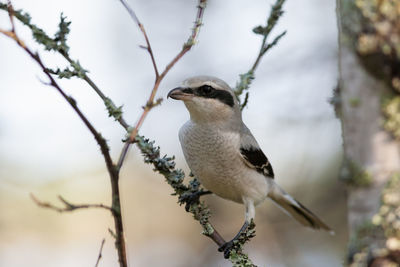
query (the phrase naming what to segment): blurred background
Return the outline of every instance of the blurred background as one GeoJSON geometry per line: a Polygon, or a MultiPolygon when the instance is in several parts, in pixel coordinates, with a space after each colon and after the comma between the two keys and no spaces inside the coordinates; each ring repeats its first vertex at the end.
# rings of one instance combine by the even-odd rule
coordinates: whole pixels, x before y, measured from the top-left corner
{"type": "MultiPolygon", "coordinates": [[[[257,207],[257,236],[245,248],[257,266],[342,266],[347,240],[345,192],[338,179],[342,153],[340,125],[328,100],[337,82],[337,33],[334,0],[295,0],[284,4],[285,13],[273,33],[288,31],[285,37],[265,56],[256,73],[256,78],[251,87],[249,103],[243,112],[244,119],[272,163],[279,184],[318,215],[336,231],[336,236],[305,229],[267,200],[257,207]]],[[[110,183],[103,159],[95,141],[70,107],[53,88],[43,85],[40,81],[46,79],[36,64],[8,38],[0,37],[0,266],[94,266],[102,238],[106,239],[100,266],[117,266],[116,250],[107,228],[113,228],[112,218],[104,210],[83,210],[62,214],[38,208],[28,196],[32,192],[40,199],[58,204],[57,194],[74,203],[110,203],[110,183]]],[[[15,9],[22,8],[31,14],[33,22],[52,34],[56,32],[61,11],[72,21],[69,39],[71,57],[79,60],[82,66],[90,71],[89,75],[117,105],[123,105],[124,116],[131,125],[136,121],[153,85],[154,75],[149,55],[138,46],[145,44],[141,33],[117,0],[94,1],[13,0],[15,9]]],[[[135,147],[130,152],[121,174],[122,204],[130,266],[230,266],[210,240],[200,234],[202,228],[177,202],[169,186],[146,165],[135,147]]],[[[264,24],[273,1],[210,0],[206,10],[198,44],[170,71],[158,90],[158,97],[164,97],[185,78],[201,74],[217,76],[233,86],[238,82],[238,74],[248,71],[257,54],[262,39],[251,31],[254,26],[264,24]]],[[[146,28],[160,70],[176,55],[188,37],[195,17],[197,1],[129,0],[131,5],[146,28]]],[[[178,129],[189,117],[182,103],[164,99],[162,105],[151,111],[140,132],[160,145],[163,154],[176,155],[177,166],[189,172],[178,142],[178,129]]],[[[85,83],[76,79],[59,81],[66,92],[74,97],[89,119],[107,139],[115,161],[122,147],[123,129],[109,117],[101,101],[85,83]]],[[[231,239],[243,223],[243,206],[208,195],[205,199],[213,213],[211,221],[226,239],[231,239]]],[[[48,67],[64,67],[67,63],[55,53],[45,53],[32,41],[30,32],[17,22],[17,31],[30,47],[37,48],[48,67]]],[[[9,29],[7,13],[0,11],[0,28],[9,29]]]]}

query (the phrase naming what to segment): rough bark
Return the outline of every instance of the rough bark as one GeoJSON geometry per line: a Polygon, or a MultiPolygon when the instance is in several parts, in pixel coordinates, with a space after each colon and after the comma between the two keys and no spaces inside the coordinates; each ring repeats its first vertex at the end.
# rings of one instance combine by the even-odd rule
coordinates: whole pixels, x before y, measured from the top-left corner
{"type": "Polygon", "coordinates": [[[392,256],[400,251],[392,251],[386,247],[388,238],[386,231],[375,218],[381,209],[382,192],[386,187],[387,182],[392,179],[393,175],[400,172],[400,164],[399,141],[390,133],[384,129],[383,122],[387,119],[382,112],[382,99],[392,92],[393,88],[382,73],[382,68],[386,67],[382,56],[378,53],[374,53],[373,57],[360,53],[359,46],[360,36],[368,22],[353,1],[337,0],[337,14],[339,30],[339,77],[337,109],[339,117],[342,123],[342,131],[344,150],[344,160],[341,174],[343,180],[347,183],[348,211],[348,223],[350,238],[348,257],[348,264],[352,266],[387,266],[387,262],[399,263],[399,259],[392,256]],[[385,248],[385,253],[378,254],[378,252],[385,248]],[[386,263],[382,263],[384,258],[386,263]]]}
{"type": "Polygon", "coordinates": [[[354,51],[342,44],[340,51],[340,81],[341,117],[345,159],[344,170],[344,178],[349,180],[348,193],[348,222],[350,234],[355,232],[358,226],[371,218],[377,213],[380,206],[381,192],[384,186],[392,174],[400,170],[400,159],[398,142],[382,128],[381,101],[382,96],[387,90],[385,84],[368,73],[360,63],[354,51]]]}

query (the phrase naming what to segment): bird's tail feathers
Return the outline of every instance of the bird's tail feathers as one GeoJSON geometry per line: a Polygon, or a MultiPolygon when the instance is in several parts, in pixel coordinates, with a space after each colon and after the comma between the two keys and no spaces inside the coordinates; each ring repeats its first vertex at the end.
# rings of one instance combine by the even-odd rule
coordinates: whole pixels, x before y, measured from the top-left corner
{"type": "Polygon", "coordinates": [[[334,231],[329,227],[325,223],[309,210],[299,202],[292,197],[282,189],[275,183],[273,189],[268,195],[283,211],[295,219],[304,226],[312,228],[317,230],[322,229],[327,231],[333,235],[334,231]]]}

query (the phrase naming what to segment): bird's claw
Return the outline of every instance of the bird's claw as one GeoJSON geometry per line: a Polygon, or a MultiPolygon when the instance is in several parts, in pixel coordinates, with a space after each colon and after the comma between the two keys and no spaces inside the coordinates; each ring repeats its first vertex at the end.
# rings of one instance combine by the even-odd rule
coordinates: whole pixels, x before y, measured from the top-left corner
{"type": "Polygon", "coordinates": [[[227,259],[229,258],[231,250],[234,248],[234,239],[232,240],[227,242],[220,246],[218,249],[219,252],[223,252],[224,254],[224,258],[227,259]]]}

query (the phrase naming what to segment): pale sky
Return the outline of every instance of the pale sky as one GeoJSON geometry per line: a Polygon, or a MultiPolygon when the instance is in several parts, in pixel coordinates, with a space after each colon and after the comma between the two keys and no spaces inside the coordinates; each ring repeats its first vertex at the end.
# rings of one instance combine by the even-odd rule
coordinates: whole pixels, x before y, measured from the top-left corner
{"type": "MultiPolygon", "coordinates": [[[[338,151],[340,144],[340,127],[327,100],[336,84],[336,27],[334,13],[334,1],[288,1],[285,5],[285,14],[273,34],[288,30],[287,35],[265,57],[256,73],[256,79],[250,91],[250,103],[244,111],[244,120],[279,171],[289,155],[285,148],[290,148],[290,157],[301,157],[315,155],[322,161],[328,160],[332,154],[324,151],[338,151]]],[[[101,165],[96,143],[65,101],[51,88],[43,85],[39,79],[46,79],[35,64],[13,43],[3,37],[0,41],[0,76],[1,84],[0,133],[1,157],[6,164],[17,165],[21,164],[41,173],[44,179],[51,179],[53,172],[67,171],[73,168],[87,168],[90,164],[101,165]]],[[[125,118],[132,124],[136,121],[154,80],[151,64],[147,52],[137,46],[145,43],[142,36],[118,1],[42,1],[14,0],[15,8],[23,7],[33,16],[33,21],[51,33],[55,32],[61,10],[72,22],[69,41],[72,58],[78,59],[105,93],[114,99],[117,105],[124,105],[125,118]]],[[[256,25],[263,24],[269,8],[267,2],[259,0],[248,4],[238,1],[210,1],[205,17],[198,44],[174,68],[163,82],[157,95],[162,98],[183,79],[200,74],[216,75],[234,86],[240,73],[247,71],[258,51],[261,38],[250,31],[256,25]]],[[[194,1],[130,1],[146,28],[160,69],[177,53],[190,32],[195,13],[194,1]]],[[[140,132],[157,141],[164,152],[182,157],[177,137],[178,128],[189,118],[181,103],[163,99],[165,103],[152,111],[140,132]]],[[[72,79],[60,82],[67,93],[73,95],[87,116],[109,141],[114,157],[119,154],[123,130],[109,118],[101,102],[84,82],[72,79]]],[[[60,57],[41,53],[47,65],[66,66],[60,57]]],[[[29,41],[28,32],[19,24],[17,28],[25,40],[29,41]]],[[[8,26],[7,18],[4,12],[0,16],[1,25],[8,26]]]]}
{"type": "MultiPolygon", "coordinates": [[[[265,56],[256,72],[256,79],[251,87],[248,107],[243,111],[243,118],[273,165],[279,183],[290,188],[298,187],[305,193],[309,184],[336,179],[341,157],[341,140],[340,125],[328,100],[337,82],[337,33],[334,0],[288,0],[284,7],[285,13],[271,37],[287,30],[286,36],[265,56]]],[[[46,80],[37,65],[9,39],[0,36],[0,188],[26,196],[31,189],[20,184],[44,184],[74,175],[97,170],[105,171],[104,161],[94,139],[70,107],[53,88],[43,85],[40,80],[46,80]]],[[[105,94],[112,98],[117,105],[123,105],[124,116],[131,125],[135,123],[154,83],[154,75],[149,55],[138,46],[144,44],[144,38],[118,0],[55,1],[51,0],[13,0],[15,9],[22,8],[30,13],[34,23],[51,33],[56,31],[61,11],[72,21],[69,43],[71,57],[78,60],[105,94]]],[[[201,29],[198,44],[179,61],[161,84],[157,96],[165,98],[163,104],[151,111],[140,132],[160,145],[162,154],[176,155],[178,167],[187,169],[178,140],[178,129],[189,117],[182,103],[166,98],[167,93],[188,77],[202,74],[216,76],[234,86],[238,80],[238,74],[247,72],[256,57],[262,37],[252,33],[252,28],[265,22],[272,1],[210,0],[204,16],[204,25],[201,29]]],[[[196,1],[129,0],[129,2],[146,28],[160,70],[177,54],[188,37],[196,14],[196,1]]],[[[101,101],[83,81],[72,79],[60,81],[62,88],[76,100],[89,119],[108,141],[115,161],[122,147],[123,129],[109,117],[101,101]]],[[[317,262],[306,256],[302,259],[303,266],[320,266],[320,261],[326,262],[326,266],[339,266],[342,261],[341,255],[325,254],[317,262]]],[[[38,50],[47,66],[63,68],[67,64],[60,56],[45,52],[39,48],[38,50]]],[[[130,151],[127,164],[141,166],[142,158],[135,148],[130,151]]],[[[36,48],[27,30],[18,22],[17,31],[30,47],[36,48]]],[[[6,30],[9,25],[7,13],[0,11],[0,27],[6,30]]],[[[72,261],[62,266],[83,266],[68,258],[72,261]]],[[[23,243],[28,251],[33,244],[23,243]]]]}

